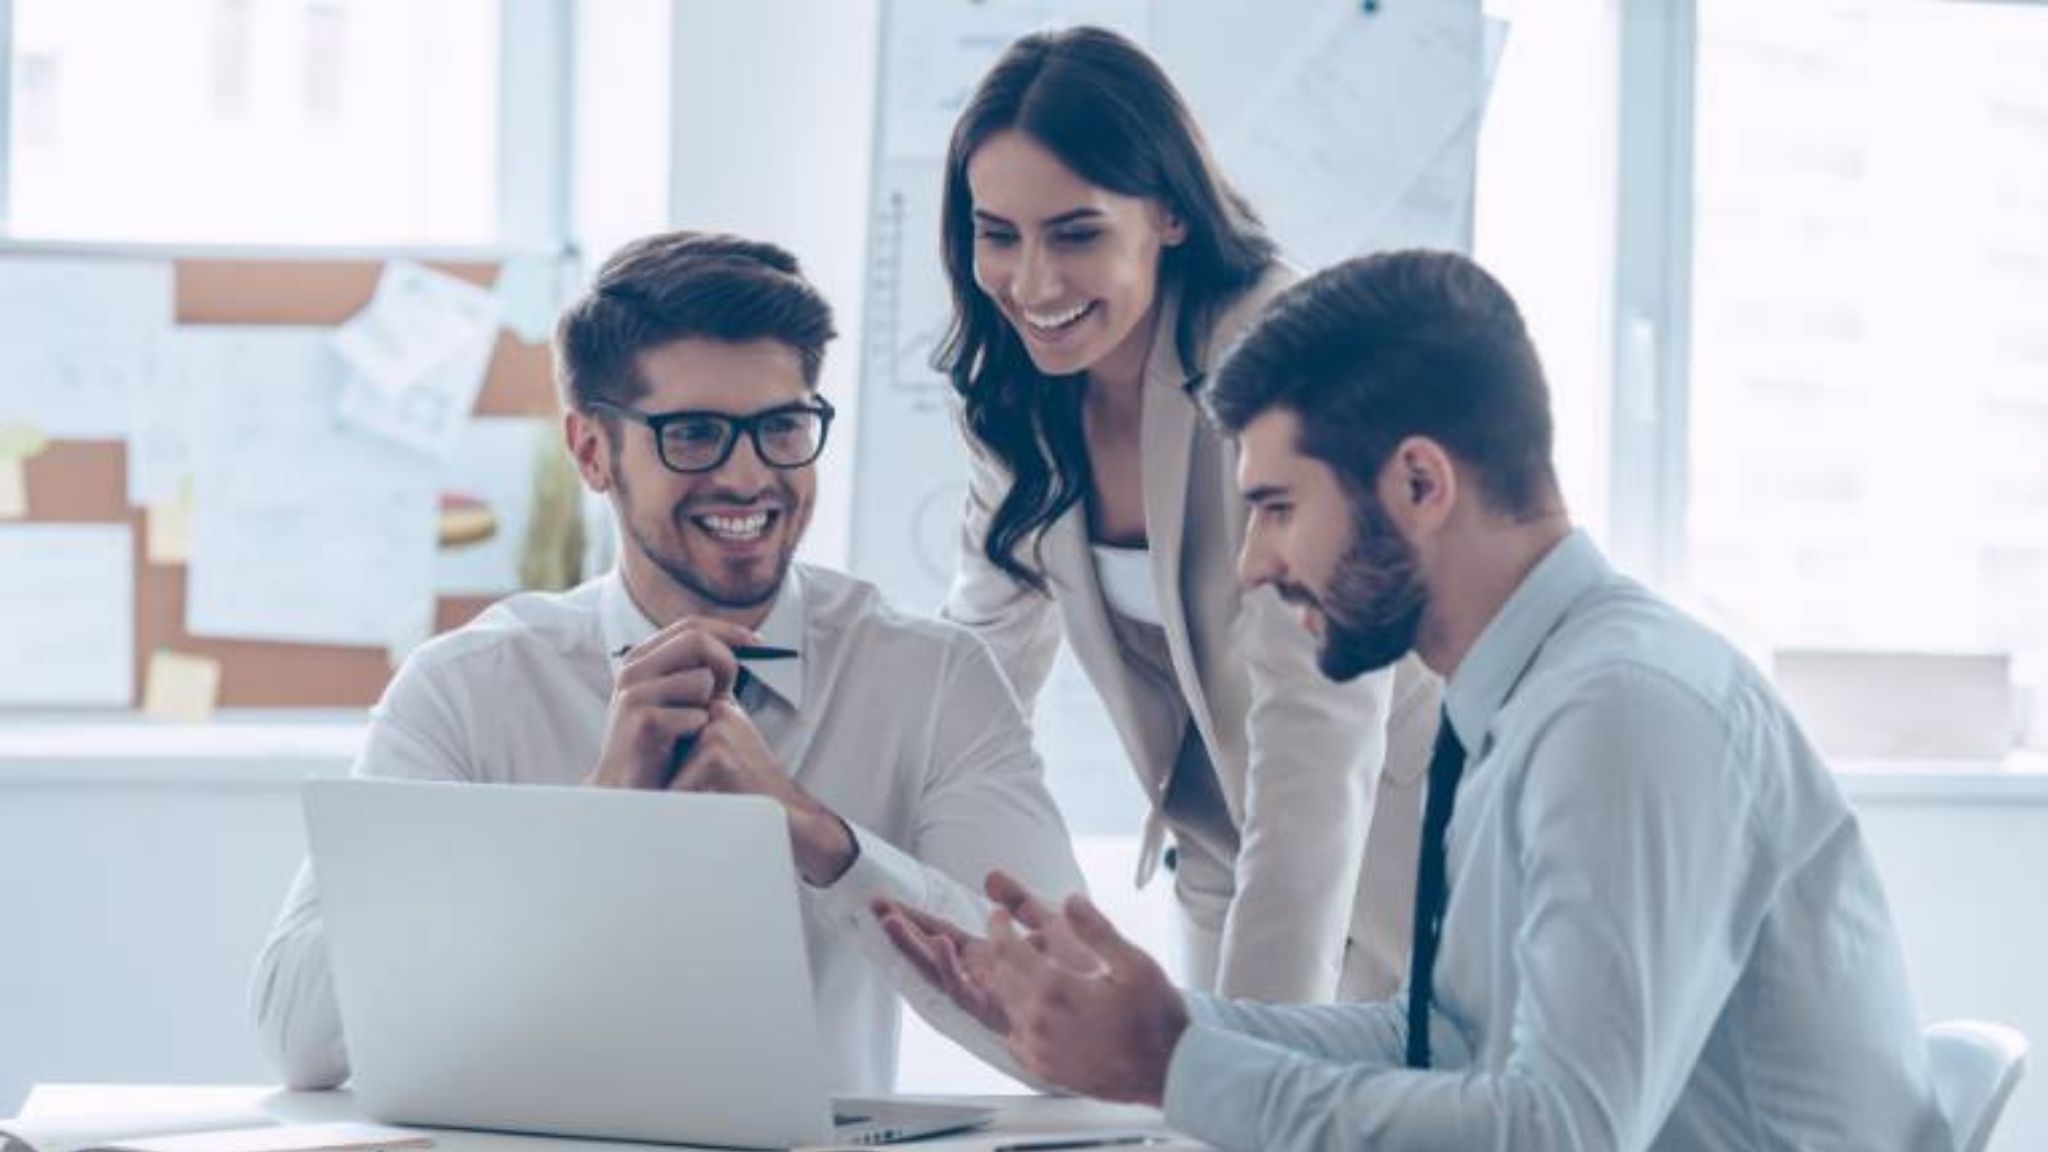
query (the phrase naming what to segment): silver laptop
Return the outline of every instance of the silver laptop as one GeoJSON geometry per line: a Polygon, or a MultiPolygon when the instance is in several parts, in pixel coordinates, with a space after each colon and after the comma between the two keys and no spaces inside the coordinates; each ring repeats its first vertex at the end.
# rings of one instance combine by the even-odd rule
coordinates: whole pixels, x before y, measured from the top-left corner
{"type": "Polygon", "coordinates": [[[310,782],[304,794],[310,845],[358,1102],[381,1121],[602,1138],[766,1148],[828,1142],[881,1143],[973,1127],[988,1120],[987,1110],[896,1102],[829,1100],[785,818],[768,799],[567,788],[351,780],[310,782]]]}

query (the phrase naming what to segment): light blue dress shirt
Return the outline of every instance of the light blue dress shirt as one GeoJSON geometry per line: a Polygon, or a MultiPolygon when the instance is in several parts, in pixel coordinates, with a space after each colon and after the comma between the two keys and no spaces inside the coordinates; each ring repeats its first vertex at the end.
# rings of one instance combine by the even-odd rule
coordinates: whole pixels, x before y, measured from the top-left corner
{"type": "Polygon", "coordinates": [[[1189,994],[1192,1022],[1171,1061],[1164,1106],[1173,1126],[1225,1149],[1698,1150],[1794,1149],[1937,1150],[1953,1146],[1932,1085],[1889,910],[1857,824],[1827,769],[1762,676],[1725,641],[1610,569],[1588,537],[1572,533],[1529,573],[1456,669],[1445,694],[1451,723],[1469,755],[1446,845],[1450,889],[1431,1025],[1435,1071],[1403,1069],[1404,998],[1370,1005],[1270,1007],[1189,994]]]}

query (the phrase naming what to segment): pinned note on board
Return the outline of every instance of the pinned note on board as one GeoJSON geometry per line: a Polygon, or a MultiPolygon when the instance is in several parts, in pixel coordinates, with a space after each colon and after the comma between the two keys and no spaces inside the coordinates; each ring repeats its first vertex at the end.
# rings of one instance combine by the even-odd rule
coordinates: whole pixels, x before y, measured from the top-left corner
{"type": "Polygon", "coordinates": [[[335,330],[331,345],[353,371],[384,391],[397,392],[484,336],[494,333],[498,325],[498,302],[493,292],[412,261],[395,259],[386,265],[370,304],[335,330]]]}
{"type": "Polygon", "coordinates": [[[439,461],[452,454],[484,383],[494,355],[500,320],[500,299],[493,292],[410,261],[388,263],[371,303],[336,330],[329,343],[347,369],[335,412],[343,425],[439,461]]]}
{"type": "Polygon", "coordinates": [[[41,453],[48,442],[39,427],[22,423],[0,424],[0,520],[20,520],[28,515],[28,498],[26,466],[28,460],[41,453]]]}
{"type": "Polygon", "coordinates": [[[151,719],[174,722],[201,723],[211,720],[216,710],[222,676],[222,665],[218,660],[159,648],[151,655],[146,674],[142,712],[151,719]]]}
{"type": "Polygon", "coordinates": [[[18,457],[0,456],[0,520],[19,520],[26,517],[28,509],[26,474],[25,462],[18,457]]]}
{"type": "Polygon", "coordinates": [[[170,261],[20,254],[0,262],[0,411],[26,417],[57,439],[122,439],[128,434],[133,395],[149,379],[161,342],[173,328],[175,313],[173,265],[170,261]]]}
{"type": "Polygon", "coordinates": [[[147,562],[154,565],[180,565],[188,563],[191,555],[192,483],[189,478],[182,482],[176,495],[148,506],[146,516],[146,550],[147,562]]]}
{"type": "Polygon", "coordinates": [[[493,288],[503,325],[524,343],[539,343],[547,340],[552,330],[558,307],[557,259],[551,256],[527,254],[510,258],[501,269],[493,288]]]}
{"type": "MultiPolygon", "coordinates": [[[[1284,249],[1296,261],[1313,268],[1378,248],[1403,246],[1387,229],[1405,194],[1430,175],[1433,162],[1469,128],[1473,143],[1485,92],[1485,20],[1478,2],[1381,4],[1364,18],[1349,4],[1328,4],[1297,38],[1294,48],[1236,103],[1236,114],[1218,131],[1217,150],[1284,249]]],[[[1471,196],[1468,186],[1439,210],[1455,216],[1471,196]]]]}
{"type": "Polygon", "coordinates": [[[128,524],[67,523],[63,524],[10,524],[0,527],[0,639],[0,707],[130,707],[134,692],[135,574],[133,533],[128,524]]]}

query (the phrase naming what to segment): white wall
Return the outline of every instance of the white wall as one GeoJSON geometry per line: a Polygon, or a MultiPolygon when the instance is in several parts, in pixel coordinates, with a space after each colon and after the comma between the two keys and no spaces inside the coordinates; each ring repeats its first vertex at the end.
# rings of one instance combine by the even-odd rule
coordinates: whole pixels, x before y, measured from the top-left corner
{"type": "Polygon", "coordinates": [[[313,740],[273,742],[261,757],[227,760],[197,747],[209,733],[188,729],[165,740],[138,726],[85,735],[83,728],[60,729],[43,737],[19,728],[0,729],[0,1115],[11,1114],[34,1081],[270,1082],[247,1024],[243,997],[245,979],[304,848],[296,786],[309,775],[340,775],[358,738],[354,728],[325,729],[313,740]],[[162,744],[183,742],[187,755],[165,754],[162,744]]]}
{"type": "Polygon", "coordinates": [[[1923,1020],[1988,1019],[2018,1028],[2033,1044],[2032,1072],[2016,1089],[1992,1152],[2048,1148],[2048,1009],[2048,901],[2041,890],[2048,873],[2048,777],[2036,775],[2021,781],[1991,781],[1949,789],[1947,798],[1911,779],[1889,788],[1865,788],[1857,808],[1885,882],[1914,982],[1917,1007],[1923,1020]]]}
{"type": "Polygon", "coordinates": [[[774,242],[792,251],[834,309],[838,337],[829,348],[821,389],[839,412],[820,470],[818,507],[804,546],[805,555],[825,564],[844,566],[850,553],[853,444],[856,440],[863,286],[875,80],[877,0],[677,0],[674,6],[670,209],[675,226],[727,230],[774,242]]]}

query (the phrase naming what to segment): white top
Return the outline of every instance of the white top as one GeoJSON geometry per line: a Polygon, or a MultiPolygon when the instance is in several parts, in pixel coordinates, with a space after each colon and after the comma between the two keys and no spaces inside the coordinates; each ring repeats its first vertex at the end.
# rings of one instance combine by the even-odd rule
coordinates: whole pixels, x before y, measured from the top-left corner
{"type": "Polygon", "coordinates": [[[1126,618],[1157,627],[1162,626],[1163,620],[1157,592],[1152,582],[1151,553],[1146,547],[1124,547],[1091,543],[1099,584],[1108,605],[1114,612],[1126,618]]]}
{"type": "Polygon", "coordinates": [[[1169,1123],[1222,1149],[1483,1148],[1729,1152],[1766,1149],[1922,1150],[1950,1147],[1884,894],[1855,819],[1825,767],[1762,676],[1727,643],[1611,570],[1586,536],[1574,533],[1534,568],[1487,627],[1447,684],[1448,715],[1470,758],[1456,796],[1446,853],[1449,889],[1430,1035],[1438,1071],[1405,1070],[1405,996],[1369,1005],[1287,1010],[1192,998],[1194,1020],[1171,1060],[1165,1103],[1169,1123]]]}
{"type": "MultiPolygon", "coordinates": [[[[991,868],[1003,867],[1050,897],[1082,889],[1082,882],[1016,697],[983,644],[960,627],[895,613],[871,586],[838,573],[797,564],[760,632],[769,644],[797,648],[801,658],[749,666],[768,693],[751,718],[792,778],[849,822],[860,844],[858,861],[831,888],[804,888],[802,906],[811,973],[833,1089],[853,1093],[884,1091],[893,1080],[897,1045],[897,991],[936,1026],[988,1061],[1012,1072],[1000,1044],[927,986],[894,951],[867,908],[882,893],[968,925],[986,919],[979,881],[991,868]]],[[[615,572],[563,594],[522,594],[501,602],[461,629],[432,641],[409,657],[372,713],[357,775],[515,784],[576,784],[598,763],[616,663],[610,654],[655,632],[615,572]]],[[[263,1045],[290,1087],[333,1087],[349,1073],[315,888],[303,866],[252,976],[251,1007],[263,1045]]]]}

